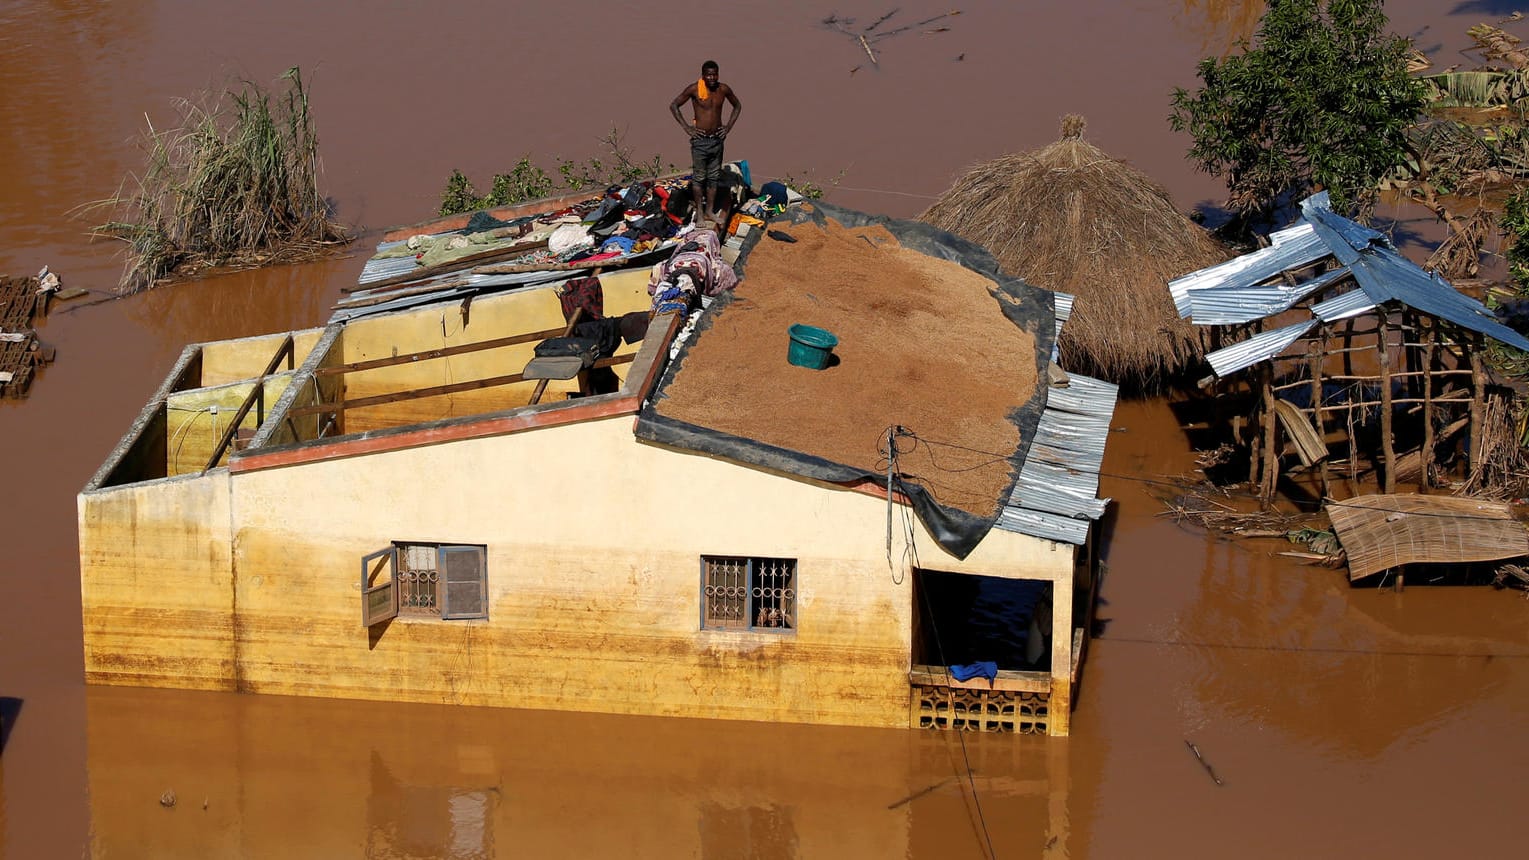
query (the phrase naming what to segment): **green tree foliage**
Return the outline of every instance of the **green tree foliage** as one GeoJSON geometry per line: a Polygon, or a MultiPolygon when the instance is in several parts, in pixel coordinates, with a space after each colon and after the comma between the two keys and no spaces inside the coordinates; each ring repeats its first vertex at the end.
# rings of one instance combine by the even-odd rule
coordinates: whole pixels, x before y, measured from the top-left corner
{"type": "Polygon", "coordinates": [[[1338,211],[1366,211],[1373,202],[1377,180],[1406,158],[1406,131],[1424,107],[1424,88],[1407,73],[1408,40],[1387,33],[1380,0],[1271,0],[1252,45],[1243,43],[1235,55],[1201,60],[1196,71],[1203,84],[1194,94],[1178,87],[1173,94],[1170,122],[1175,130],[1190,132],[1194,140],[1188,156],[1204,171],[1226,179],[1231,206],[1246,216],[1266,215],[1288,198],[1319,188],[1328,190],[1338,211]]]}
{"type": "Polygon", "coordinates": [[[635,160],[629,147],[624,144],[622,131],[614,127],[599,141],[610,158],[609,163],[593,156],[585,161],[560,160],[557,168],[558,180],[531,161],[530,156],[522,157],[508,174],[495,174],[489,194],[481,195],[460,170],[453,170],[441,194],[440,215],[447,215],[509,205],[550,196],[556,190],[579,191],[589,189],[602,189],[610,185],[625,185],[641,179],[652,179],[675,166],[664,164],[657,154],[644,161],[635,160]]]}
{"type": "Polygon", "coordinates": [[[1499,223],[1503,235],[1511,243],[1505,255],[1511,280],[1518,286],[1521,292],[1529,290],[1529,192],[1519,190],[1507,198],[1504,204],[1504,211],[1499,223]]]}

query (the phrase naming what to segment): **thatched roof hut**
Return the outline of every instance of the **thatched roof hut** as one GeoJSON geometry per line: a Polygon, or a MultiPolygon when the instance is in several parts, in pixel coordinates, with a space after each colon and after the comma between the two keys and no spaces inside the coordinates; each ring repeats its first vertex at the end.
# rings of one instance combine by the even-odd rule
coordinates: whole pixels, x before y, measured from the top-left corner
{"type": "Polygon", "coordinates": [[[1229,254],[1208,233],[1175,208],[1166,189],[1137,170],[1081,139],[1085,120],[1071,114],[1062,121],[1062,139],[1035,152],[1011,154],[977,165],[963,176],[919,219],[985,246],[995,255],[1006,272],[1041,287],[1077,296],[1073,313],[1062,334],[1063,366],[1141,388],[1154,388],[1163,378],[1193,365],[1204,352],[1198,331],[1177,314],[1166,285],[1168,280],[1229,259],[1229,254]]]}

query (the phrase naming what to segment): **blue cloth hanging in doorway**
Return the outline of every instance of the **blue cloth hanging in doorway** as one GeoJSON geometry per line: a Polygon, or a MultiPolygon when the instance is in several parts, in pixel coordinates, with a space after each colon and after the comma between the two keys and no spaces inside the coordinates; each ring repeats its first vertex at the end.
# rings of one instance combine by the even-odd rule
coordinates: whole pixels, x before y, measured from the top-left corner
{"type": "Polygon", "coordinates": [[[968,664],[954,665],[949,667],[950,674],[957,681],[966,681],[976,677],[985,677],[990,683],[996,679],[997,669],[996,661],[981,661],[968,664]]]}

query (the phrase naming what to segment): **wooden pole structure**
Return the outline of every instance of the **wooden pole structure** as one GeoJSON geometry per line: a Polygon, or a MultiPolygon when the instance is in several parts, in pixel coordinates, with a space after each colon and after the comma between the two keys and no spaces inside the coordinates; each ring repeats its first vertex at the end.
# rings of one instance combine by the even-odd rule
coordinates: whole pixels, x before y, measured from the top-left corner
{"type": "Polygon", "coordinates": [[[1433,373],[1436,359],[1435,354],[1436,327],[1430,319],[1423,335],[1423,357],[1422,362],[1426,374],[1423,381],[1423,441],[1420,453],[1420,463],[1419,490],[1426,493],[1432,485],[1431,476],[1434,460],[1435,439],[1433,405],[1433,373]]]}
{"type": "Polygon", "coordinates": [[[1266,364],[1262,387],[1264,412],[1263,417],[1264,444],[1263,470],[1260,496],[1265,506],[1272,501],[1277,480],[1278,466],[1278,458],[1276,447],[1277,416],[1274,406],[1274,396],[1272,382],[1272,366],[1266,364]]]}
{"type": "MultiPolygon", "coordinates": [[[[1309,341],[1308,350],[1311,401],[1315,430],[1326,447],[1326,425],[1321,408],[1324,399],[1323,366],[1323,356],[1327,343],[1327,325],[1323,322],[1319,327],[1319,337],[1309,341]]],[[[1328,459],[1325,455],[1319,462],[1319,471],[1323,497],[1332,498],[1328,459]]]]}
{"type": "Polygon", "coordinates": [[[1469,467],[1474,472],[1481,464],[1481,459],[1484,448],[1485,396],[1485,376],[1483,356],[1484,338],[1479,335],[1469,339],[1471,351],[1470,360],[1472,385],[1470,415],[1470,432],[1469,467]]]}
{"type": "Polygon", "coordinates": [[[1345,322],[1345,334],[1343,340],[1345,348],[1343,352],[1343,373],[1347,376],[1352,376],[1354,372],[1352,358],[1352,344],[1355,328],[1355,319],[1351,317],[1345,322]]]}
{"type": "Polygon", "coordinates": [[[1393,415],[1391,366],[1392,358],[1389,341],[1389,311],[1382,305],[1377,316],[1378,321],[1377,344],[1379,362],[1380,383],[1382,452],[1384,463],[1383,493],[1390,494],[1395,492],[1396,459],[1393,432],[1393,415]]]}

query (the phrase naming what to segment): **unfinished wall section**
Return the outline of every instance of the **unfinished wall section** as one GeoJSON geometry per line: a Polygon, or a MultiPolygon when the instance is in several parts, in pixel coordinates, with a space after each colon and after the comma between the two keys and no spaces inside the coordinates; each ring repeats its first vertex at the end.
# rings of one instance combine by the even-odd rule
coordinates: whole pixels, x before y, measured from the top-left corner
{"type": "Polygon", "coordinates": [[[222,690],[237,689],[236,673],[228,479],[227,471],[219,470],[204,476],[162,480],[84,492],[78,498],[85,666],[86,682],[222,690]]]}
{"type": "MultiPolygon", "coordinates": [[[[351,365],[540,332],[544,335],[501,347],[346,372],[343,376],[343,399],[353,401],[519,374],[533,356],[537,341],[561,334],[566,324],[554,286],[547,286],[477,299],[466,306],[453,302],[347,322],[334,359],[325,366],[351,365]]],[[[438,396],[412,398],[344,410],[343,433],[355,433],[499,411],[527,404],[536,383],[527,382],[458,391],[438,396]]],[[[646,293],[647,271],[637,270],[601,276],[605,316],[613,317],[652,306],[646,293]]],[[[558,401],[577,386],[573,381],[552,381],[543,400],[558,401]]],[[[635,353],[636,345],[618,348],[617,355],[635,353]]],[[[627,366],[619,365],[614,371],[624,380],[627,366]]]]}

